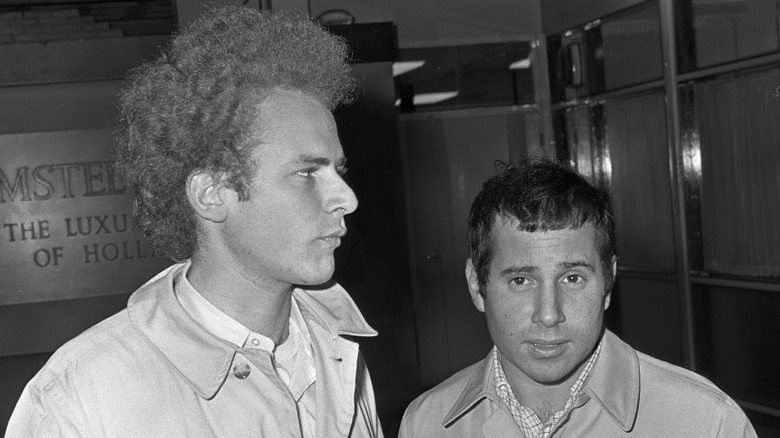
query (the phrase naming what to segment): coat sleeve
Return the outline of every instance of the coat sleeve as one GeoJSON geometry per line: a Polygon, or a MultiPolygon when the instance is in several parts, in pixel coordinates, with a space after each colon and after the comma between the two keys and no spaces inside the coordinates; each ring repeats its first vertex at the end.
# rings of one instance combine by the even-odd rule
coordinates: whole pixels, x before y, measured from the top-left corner
{"type": "Polygon", "coordinates": [[[74,410],[67,407],[57,387],[53,385],[40,388],[35,385],[36,380],[34,379],[28,383],[19,399],[8,423],[5,438],[56,438],[61,437],[76,438],[84,436],[83,428],[79,427],[74,410]]]}
{"type": "Polygon", "coordinates": [[[409,429],[410,427],[409,423],[410,421],[410,413],[408,407],[403,416],[400,427],[399,431],[398,438],[408,438],[413,436],[409,429]]]}
{"type": "Polygon", "coordinates": [[[440,423],[440,414],[425,410],[423,403],[425,396],[421,396],[413,400],[405,410],[400,426],[398,438],[402,438],[425,437],[438,436],[442,435],[442,430],[436,430],[435,425],[440,423]]]}
{"type": "Polygon", "coordinates": [[[717,431],[710,436],[720,438],[727,438],[731,437],[738,438],[757,438],[757,435],[752,425],[740,407],[732,399],[726,399],[721,405],[721,411],[720,420],[717,426],[717,431]]]}
{"type": "Polygon", "coordinates": [[[63,413],[53,411],[53,405],[46,394],[34,387],[31,381],[25,388],[10,418],[7,428],[5,438],[14,438],[61,437],[65,436],[60,429],[57,418],[63,413]]]}

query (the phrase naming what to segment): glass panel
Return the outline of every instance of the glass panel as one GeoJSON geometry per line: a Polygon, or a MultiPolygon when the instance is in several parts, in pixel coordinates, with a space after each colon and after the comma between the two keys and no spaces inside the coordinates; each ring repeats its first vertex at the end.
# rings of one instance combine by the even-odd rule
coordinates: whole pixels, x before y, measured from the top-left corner
{"type": "Polygon", "coordinates": [[[553,102],[582,98],[621,88],[663,79],[663,67],[661,43],[659,6],[657,1],[651,1],[607,17],[580,26],[557,35],[552,35],[547,38],[548,56],[550,67],[551,98],[553,102]]]}
{"type": "Polygon", "coordinates": [[[652,356],[678,365],[682,364],[682,350],[680,326],[680,317],[676,285],[673,283],[632,278],[627,278],[620,273],[613,296],[612,305],[608,312],[619,312],[621,324],[621,338],[638,350],[652,356]]]}
{"type": "Polygon", "coordinates": [[[519,114],[507,116],[507,127],[509,138],[509,157],[511,162],[515,162],[525,155],[543,155],[542,142],[542,118],[539,112],[527,112],[519,114]],[[517,122],[512,121],[517,117],[517,122]]]}
{"type": "Polygon", "coordinates": [[[691,0],[693,15],[693,31],[695,42],[695,54],[696,64],[699,68],[778,51],[778,14],[780,3],[776,0],[743,0],[733,1],[691,0]]]}
{"type": "Polygon", "coordinates": [[[670,168],[667,146],[665,111],[663,93],[654,93],[638,97],[609,101],[604,104],[606,123],[606,141],[608,146],[611,165],[611,182],[610,187],[612,207],[616,222],[617,248],[621,266],[654,271],[675,272],[675,263],[670,176],[670,168]]]}
{"type": "Polygon", "coordinates": [[[558,132],[556,139],[556,157],[558,161],[567,163],[578,172],[587,178],[591,183],[600,188],[608,190],[609,184],[610,167],[609,152],[605,144],[604,110],[602,105],[579,105],[554,113],[555,128],[558,132]]]}
{"type": "Polygon", "coordinates": [[[394,65],[401,112],[425,111],[511,105],[534,104],[534,97],[531,64],[532,53],[529,42],[501,43],[399,50],[398,61],[394,65]]]}
{"type": "Polygon", "coordinates": [[[775,97],[780,78],[777,68],[740,77],[697,83],[694,92],[694,106],[701,144],[701,212],[703,265],[707,272],[730,275],[779,278],[780,273],[780,228],[777,223],[780,216],[780,128],[780,99],[775,97]]]}
{"type": "Polygon", "coordinates": [[[777,365],[780,360],[780,334],[775,323],[780,312],[780,293],[774,292],[699,286],[693,289],[695,316],[696,355],[698,366],[697,371],[709,378],[733,397],[780,409],[780,376],[777,372],[777,365]]]}
{"type": "Polygon", "coordinates": [[[606,88],[610,90],[662,78],[663,74],[662,67],[661,42],[658,3],[652,3],[635,10],[628,14],[602,20],[601,25],[604,71],[606,88]]]}
{"type": "Polygon", "coordinates": [[[565,128],[570,150],[570,158],[574,164],[574,168],[581,174],[587,177],[592,183],[596,184],[595,171],[594,149],[592,146],[591,130],[588,107],[583,105],[571,109],[564,114],[566,124],[565,128]]]}

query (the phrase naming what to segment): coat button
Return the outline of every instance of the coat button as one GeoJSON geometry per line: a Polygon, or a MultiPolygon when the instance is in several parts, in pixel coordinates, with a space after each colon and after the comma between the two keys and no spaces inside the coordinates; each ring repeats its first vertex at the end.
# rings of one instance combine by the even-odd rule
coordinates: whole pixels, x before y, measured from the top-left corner
{"type": "Polygon", "coordinates": [[[250,372],[250,368],[248,364],[244,363],[237,363],[233,368],[233,375],[239,379],[245,379],[249,376],[250,372]]]}

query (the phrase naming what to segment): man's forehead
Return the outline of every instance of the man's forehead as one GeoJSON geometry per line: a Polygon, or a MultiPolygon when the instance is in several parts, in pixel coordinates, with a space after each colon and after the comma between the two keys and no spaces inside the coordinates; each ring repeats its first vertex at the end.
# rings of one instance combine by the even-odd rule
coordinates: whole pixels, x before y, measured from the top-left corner
{"type": "Polygon", "coordinates": [[[510,212],[505,211],[497,213],[494,217],[494,224],[505,224],[510,225],[521,231],[534,232],[554,231],[565,230],[573,230],[585,228],[589,225],[596,229],[595,221],[589,220],[583,222],[580,218],[579,214],[575,213],[563,215],[559,218],[552,218],[541,215],[537,215],[531,220],[522,220],[510,212]]]}
{"type": "Polygon", "coordinates": [[[551,269],[555,271],[577,269],[584,269],[595,273],[599,272],[601,267],[597,240],[591,224],[579,228],[530,232],[518,230],[511,222],[495,228],[492,241],[493,253],[491,265],[491,271],[500,275],[509,275],[525,273],[546,272],[551,269]]]}
{"type": "Polygon", "coordinates": [[[509,237],[513,240],[517,239],[537,243],[543,246],[548,242],[563,242],[574,243],[575,241],[581,243],[583,242],[592,243],[594,248],[598,248],[598,239],[595,224],[589,221],[580,226],[546,227],[544,225],[523,223],[514,217],[499,216],[495,222],[491,232],[492,245],[494,248],[501,247],[501,241],[509,237]],[[534,231],[527,231],[530,227],[534,231]]]}

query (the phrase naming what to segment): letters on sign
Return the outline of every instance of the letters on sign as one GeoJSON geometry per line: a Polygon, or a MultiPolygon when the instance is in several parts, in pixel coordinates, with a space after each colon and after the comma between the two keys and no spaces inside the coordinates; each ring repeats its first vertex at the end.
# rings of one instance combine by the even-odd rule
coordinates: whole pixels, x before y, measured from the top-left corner
{"type": "Polygon", "coordinates": [[[141,233],[132,228],[130,190],[114,169],[112,157],[112,137],[109,130],[89,130],[0,136],[0,272],[0,305],[131,292],[171,262],[156,254],[143,241],[141,233]]]}

